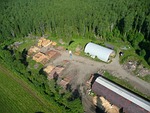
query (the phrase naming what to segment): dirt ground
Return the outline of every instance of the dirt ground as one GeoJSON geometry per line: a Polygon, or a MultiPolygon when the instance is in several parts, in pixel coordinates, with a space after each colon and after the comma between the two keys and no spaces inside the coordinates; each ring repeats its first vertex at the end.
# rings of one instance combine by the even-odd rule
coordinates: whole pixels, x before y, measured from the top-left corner
{"type": "Polygon", "coordinates": [[[88,97],[85,87],[84,87],[86,82],[89,78],[92,73],[96,73],[97,71],[101,69],[108,70],[114,73],[114,75],[120,78],[125,79],[138,90],[145,94],[150,95],[150,84],[142,80],[135,76],[131,75],[131,73],[127,72],[119,63],[119,55],[116,55],[116,56],[110,64],[108,64],[101,62],[97,62],[93,60],[84,57],[78,56],[77,56],[74,54],[73,54],[71,59],[69,56],[69,52],[64,50],[62,51],[58,50],[56,50],[60,52],[61,56],[55,59],[52,63],[56,65],[58,65],[63,62],[62,61],[66,60],[70,62],[68,67],[67,68],[65,72],[65,74],[68,74],[73,76],[73,80],[71,84],[72,84],[72,88],[78,88],[82,96],[82,101],[85,111],[85,113],[95,113],[94,109],[94,105],[91,102],[93,101],[89,98],[91,97],[88,97]]]}

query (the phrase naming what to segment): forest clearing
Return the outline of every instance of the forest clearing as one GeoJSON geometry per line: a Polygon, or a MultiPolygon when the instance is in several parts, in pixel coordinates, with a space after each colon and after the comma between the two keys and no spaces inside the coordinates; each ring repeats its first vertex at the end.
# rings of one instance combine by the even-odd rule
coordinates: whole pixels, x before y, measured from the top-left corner
{"type": "MultiPolygon", "coordinates": [[[[0,4],[0,73],[1,77],[0,96],[0,110],[3,112],[39,112],[76,113],[95,113],[109,111],[105,109],[100,109],[92,103],[93,97],[96,96],[87,85],[87,82],[92,74],[99,74],[116,83],[130,90],[148,100],[150,100],[150,20],[150,1],[146,0],[111,0],[75,0],[73,1],[67,0],[2,0],[0,4]]],[[[109,109],[112,107],[109,103],[104,100],[109,109]]]]}
{"type": "MultiPolygon", "coordinates": [[[[70,86],[69,90],[71,90],[71,92],[76,91],[78,91],[78,96],[85,96],[82,100],[83,107],[85,111],[90,112],[94,112],[95,107],[92,101],[91,97],[89,98],[86,87],[86,82],[89,78],[92,72],[93,73],[97,73],[101,74],[105,76],[105,71],[110,73],[111,75],[108,76],[108,79],[110,79],[114,80],[118,83],[131,90],[147,98],[149,98],[150,92],[150,84],[133,75],[129,72],[122,66],[119,63],[119,54],[117,53],[114,59],[110,63],[106,63],[92,59],[91,58],[86,56],[82,56],[82,53],[83,54],[81,50],[75,51],[73,49],[72,57],[71,59],[69,55],[69,51],[64,48],[66,46],[59,46],[58,42],[53,45],[50,42],[49,44],[45,43],[42,47],[42,42],[40,45],[39,43],[41,39],[41,38],[37,39],[32,39],[34,40],[34,44],[28,45],[28,52],[25,52],[25,57],[23,57],[25,65],[27,61],[29,63],[27,69],[29,69],[32,71],[29,73],[35,73],[34,70],[37,73],[42,72],[41,69],[51,75],[47,76],[52,84],[51,80],[53,79],[52,75],[56,73],[52,72],[57,66],[59,66],[63,67],[63,71],[62,73],[58,73],[58,71],[56,71],[60,78],[57,81],[58,86],[56,87],[60,86],[64,88],[64,89],[68,89],[67,88],[68,83],[70,86]],[[81,53],[81,57],[78,53],[76,56],[76,52],[81,53]],[[115,80],[112,76],[116,77],[115,80]],[[46,71],[46,69],[49,65],[49,67],[46,71]],[[37,62],[32,62],[35,60],[37,62]],[[87,104],[87,103],[91,103],[92,104],[87,104]]],[[[25,49],[24,46],[27,47],[25,43],[27,42],[25,42],[21,44],[16,48],[20,51],[20,48],[22,48],[21,52],[25,49]]],[[[34,79],[30,78],[29,78],[28,78],[33,85],[34,79]]],[[[44,39],[44,41],[49,42],[48,39],[44,39]]],[[[22,69],[18,71],[23,71],[22,69]]],[[[107,74],[106,72],[106,76],[107,78],[107,74]]],[[[71,49],[73,48],[68,48],[71,49]]],[[[24,54],[23,52],[22,55],[24,54]]],[[[30,76],[33,77],[35,76],[30,76]]]]}
{"type": "MultiPolygon", "coordinates": [[[[69,50],[65,50],[63,47],[57,46],[58,47],[54,46],[49,45],[45,46],[39,48],[41,49],[37,49],[35,45],[34,48],[36,48],[36,50],[35,55],[33,53],[32,55],[34,60],[34,56],[36,55],[36,52],[38,55],[40,50],[43,54],[43,49],[46,54],[48,50],[49,51],[53,51],[54,52],[49,52],[50,58],[49,56],[50,60],[49,63],[47,58],[47,62],[43,64],[43,63],[42,59],[44,60],[45,57],[43,57],[40,61],[43,65],[46,65],[45,71],[48,73],[51,73],[53,69],[54,70],[55,66],[57,67],[58,65],[63,67],[63,73],[56,71],[58,75],[57,75],[57,83],[66,90],[69,83],[71,90],[75,90],[77,89],[81,95],[86,95],[83,89],[85,90],[86,82],[92,73],[96,73],[100,71],[98,70],[103,70],[115,73],[115,75],[112,75],[124,80],[126,82],[123,83],[127,82],[126,84],[122,84],[123,82],[120,81],[119,83],[127,88],[131,90],[131,86],[132,87],[132,91],[135,91],[136,93],[141,92],[145,95],[150,95],[150,88],[149,90],[150,84],[144,81],[139,78],[134,76],[130,73],[125,70],[119,63],[119,55],[118,53],[114,59],[113,59],[111,63],[107,64],[103,62],[98,62],[91,59],[80,56],[73,53],[72,58],[69,57],[69,50]],[[60,54],[59,56],[55,56],[55,58],[53,59],[51,59],[53,54],[55,55],[54,53],[60,54]],[[69,65],[67,67],[63,64],[62,66],[62,62],[65,62],[69,63],[69,65]],[[67,77],[68,78],[69,76],[70,80],[69,81],[64,79],[67,77]],[[61,83],[62,81],[67,83],[61,83]],[[128,84],[128,86],[125,85],[128,84]],[[58,80],[59,79],[60,77],[60,80],[58,80]],[[116,69],[117,67],[117,71],[116,69]],[[86,72],[85,70],[86,68],[86,72]]],[[[91,112],[87,105],[83,107],[85,107],[86,111],[91,112]]],[[[49,76],[48,74],[48,79],[53,79],[52,74],[51,74],[49,76]]],[[[83,105],[85,105],[84,103],[88,101],[85,99],[86,100],[82,100],[83,105]]],[[[98,73],[103,75],[103,73],[102,72],[98,73]]],[[[31,52],[29,52],[30,55],[31,52]]],[[[38,43],[38,45],[37,48],[39,45],[38,43]]],[[[30,49],[28,50],[31,51],[30,49]]]]}

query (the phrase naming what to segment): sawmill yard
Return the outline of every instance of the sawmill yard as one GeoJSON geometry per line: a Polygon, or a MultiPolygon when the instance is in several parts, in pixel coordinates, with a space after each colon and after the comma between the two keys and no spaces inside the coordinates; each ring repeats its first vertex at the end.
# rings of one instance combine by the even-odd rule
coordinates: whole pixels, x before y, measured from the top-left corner
{"type": "MultiPolygon", "coordinates": [[[[119,62],[119,54],[116,54],[116,57],[111,61],[113,62],[109,63],[101,62],[86,56],[85,57],[81,56],[78,54],[76,54],[81,52],[73,52],[72,58],[70,58],[69,54],[69,50],[61,46],[58,46],[56,42],[51,42],[50,44],[45,47],[41,46],[37,46],[37,48],[41,48],[36,50],[38,51],[32,52],[32,55],[30,56],[30,50],[32,51],[33,46],[28,50],[30,58],[31,57],[37,62],[39,62],[43,64],[43,68],[50,67],[49,72],[45,72],[48,74],[54,69],[57,67],[57,68],[61,67],[60,70],[61,75],[73,75],[74,78],[71,77],[76,84],[77,85],[81,85],[87,81],[92,73],[97,73],[102,74],[107,76],[108,75],[104,73],[109,73],[109,74],[124,80],[127,82],[128,82],[136,89],[145,94],[149,95],[150,94],[149,85],[150,87],[149,83],[137,77],[132,75],[133,74],[126,70],[125,69],[119,62]],[[39,53],[39,55],[36,60],[36,56],[38,55],[39,53]],[[51,43],[55,43],[54,45],[51,43]]],[[[45,40],[47,39],[42,38],[45,40]]],[[[36,46],[33,47],[36,48],[36,46]]],[[[114,77],[110,78],[111,79],[114,77]]]]}
{"type": "Polygon", "coordinates": [[[93,104],[92,101],[92,97],[89,97],[88,93],[88,89],[86,85],[87,80],[89,79],[91,74],[95,73],[99,73],[100,75],[104,75],[109,79],[110,79],[135,92],[147,98],[149,98],[150,94],[150,88],[149,90],[150,85],[149,83],[135,76],[130,72],[126,70],[125,69],[119,62],[119,54],[116,54],[116,56],[112,61],[111,63],[106,63],[98,61],[95,60],[85,56],[84,57],[79,55],[81,51],[73,51],[73,53],[72,57],[70,57],[68,47],[67,49],[62,46],[58,46],[56,42],[51,41],[44,38],[40,38],[38,41],[38,44],[36,44],[29,49],[28,53],[29,57],[30,57],[37,62],[42,63],[43,65],[43,70],[47,76],[49,80],[58,78],[57,79],[57,83],[64,89],[69,89],[73,90],[77,89],[82,97],[82,102],[84,109],[87,113],[90,112],[96,112],[92,109],[95,109],[93,104]]]}
{"type": "MultiPolygon", "coordinates": [[[[36,0],[36,2],[32,0],[1,0],[0,7],[0,58],[0,113],[16,113],[20,112],[29,113],[84,113],[116,113],[124,108],[124,112],[140,113],[141,109],[150,112],[150,46],[150,25],[149,10],[150,2],[147,0],[112,0],[72,0],[70,3],[70,0],[36,0]],[[142,101],[136,98],[133,105],[132,101],[129,105],[128,101],[135,99],[127,98],[124,103],[122,99],[116,99],[118,93],[123,94],[118,91],[118,88],[112,91],[112,87],[108,84],[106,89],[106,84],[101,84],[104,80],[100,82],[100,77],[104,78],[111,83],[113,83],[134,94],[145,101],[141,104],[142,101]],[[92,75],[95,78],[91,81],[92,75]],[[146,104],[147,107],[141,107],[146,104]]],[[[131,96],[129,92],[126,95],[131,96]]]]}
{"type": "MultiPolygon", "coordinates": [[[[77,90],[78,91],[77,96],[81,95],[82,104],[85,112],[88,113],[95,113],[96,111],[95,102],[94,104],[93,100],[95,97],[89,95],[89,88],[86,84],[90,77],[92,73],[97,73],[104,76],[113,81],[131,90],[148,99],[150,99],[150,85],[149,83],[134,75],[131,71],[127,70],[124,66],[119,63],[119,57],[120,59],[118,52],[116,52],[116,56],[112,59],[111,63],[109,63],[101,62],[100,60],[91,58],[88,56],[84,55],[83,51],[83,47],[78,46],[78,44],[66,46],[62,40],[57,40],[53,41],[49,39],[45,38],[40,38],[33,39],[29,42],[30,41],[25,41],[18,45],[17,46],[18,51],[21,51],[26,48],[27,50],[26,56],[28,61],[30,61],[30,63],[34,66],[28,65],[28,68],[35,70],[35,71],[44,73],[49,81],[54,80],[52,79],[56,80],[57,84],[65,90],[73,91],[77,90]],[[70,57],[69,51],[71,50],[72,52],[72,56],[70,57]],[[31,62],[34,61],[33,63],[31,62]]],[[[23,89],[31,94],[28,100],[35,101],[38,107],[34,109],[31,109],[34,111],[41,107],[42,110],[46,112],[47,108],[43,108],[43,106],[48,104],[45,104],[45,100],[41,100],[40,99],[39,95],[36,94],[33,90],[29,88],[24,85],[24,82],[19,81],[19,79],[15,79],[11,74],[7,74],[5,77],[9,76],[9,79],[12,79],[17,82],[20,82],[16,84],[23,84],[19,87],[23,87],[23,89]],[[40,103],[40,101],[42,101],[42,104],[38,104],[40,103]],[[33,96],[34,98],[31,97],[33,96]]],[[[82,44],[86,44],[89,40],[85,40],[87,41],[82,41],[82,44]]],[[[110,111],[112,111],[108,108],[105,108],[105,112],[110,111]]],[[[113,108],[110,104],[109,106],[112,110],[113,112],[113,108]]],[[[13,98],[10,93],[10,99],[13,98]]],[[[119,111],[118,110],[115,105],[115,110],[119,111]]],[[[50,108],[48,110],[52,112],[54,111],[50,109],[50,108]]],[[[4,69],[3,70],[1,66],[1,71],[2,73],[4,69]]],[[[10,72],[6,70],[5,72],[9,73],[10,72]]],[[[8,111],[5,108],[4,111],[8,111]]],[[[17,110],[22,108],[17,107],[19,108],[17,110]]],[[[20,89],[16,89],[14,90],[18,90],[20,89]]],[[[17,83],[12,83],[15,84],[17,83]]],[[[2,92],[5,93],[7,92],[2,92]]],[[[60,112],[62,111],[57,111],[60,112]]]]}

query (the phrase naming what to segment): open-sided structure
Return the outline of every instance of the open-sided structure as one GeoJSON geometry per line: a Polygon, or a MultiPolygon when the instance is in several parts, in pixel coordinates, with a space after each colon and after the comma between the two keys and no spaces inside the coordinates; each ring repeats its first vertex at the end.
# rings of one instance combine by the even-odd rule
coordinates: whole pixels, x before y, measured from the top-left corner
{"type": "Polygon", "coordinates": [[[115,54],[114,50],[109,49],[104,47],[90,42],[91,43],[88,43],[85,47],[85,48],[84,52],[89,54],[90,55],[94,57],[96,57],[101,60],[105,62],[109,62],[111,60],[111,56],[115,56],[115,54]]]}

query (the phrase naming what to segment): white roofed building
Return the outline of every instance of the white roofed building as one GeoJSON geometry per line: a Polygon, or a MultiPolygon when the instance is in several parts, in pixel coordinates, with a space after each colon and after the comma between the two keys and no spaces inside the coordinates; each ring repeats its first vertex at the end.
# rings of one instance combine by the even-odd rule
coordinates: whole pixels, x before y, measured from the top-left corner
{"type": "Polygon", "coordinates": [[[87,53],[93,57],[96,57],[101,60],[105,62],[109,62],[110,61],[112,56],[115,56],[115,51],[107,48],[99,45],[98,44],[90,43],[92,42],[88,43],[85,47],[84,52],[87,53]]]}

